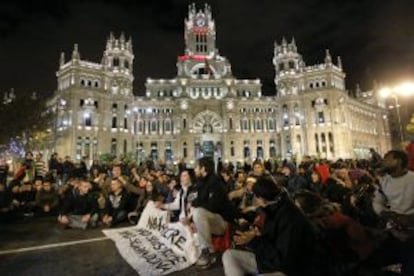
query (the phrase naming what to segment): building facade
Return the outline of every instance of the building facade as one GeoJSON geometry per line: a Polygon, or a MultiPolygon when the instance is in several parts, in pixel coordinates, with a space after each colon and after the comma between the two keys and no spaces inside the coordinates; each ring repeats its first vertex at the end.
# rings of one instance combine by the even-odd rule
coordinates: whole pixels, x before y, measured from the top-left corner
{"type": "Polygon", "coordinates": [[[58,86],[52,104],[56,113],[55,130],[55,151],[78,158],[82,156],[93,159],[104,153],[111,153],[118,156],[132,152],[139,162],[147,158],[171,161],[183,158],[190,163],[202,156],[209,156],[235,162],[256,159],[300,157],[306,155],[332,159],[341,158],[368,157],[368,149],[373,148],[382,153],[390,149],[390,141],[387,112],[376,91],[358,92],[356,97],[350,96],[345,88],[345,77],[339,57],[335,65],[328,50],[324,62],[316,65],[306,66],[293,39],[289,44],[285,39],[274,45],[275,90],[263,96],[261,81],[257,79],[238,79],[233,75],[230,62],[220,54],[216,46],[216,28],[210,7],[206,5],[203,10],[196,10],[194,4],[189,7],[188,17],[185,21],[185,53],[177,58],[177,76],[172,79],[147,79],[144,96],[133,96],[133,55],[131,38],[109,36],[101,63],[95,63],[82,60],[76,43],[69,61],[62,54],[57,75],[58,86]]]}

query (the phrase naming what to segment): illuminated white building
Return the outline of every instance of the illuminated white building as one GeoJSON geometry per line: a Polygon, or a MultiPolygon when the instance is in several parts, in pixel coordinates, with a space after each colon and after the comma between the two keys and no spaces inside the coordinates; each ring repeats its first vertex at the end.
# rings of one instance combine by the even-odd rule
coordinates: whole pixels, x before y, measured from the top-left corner
{"type": "Polygon", "coordinates": [[[367,157],[369,147],[385,153],[390,147],[387,113],[375,91],[359,92],[358,97],[350,97],[345,87],[345,78],[340,59],[334,64],[328,50],[323,63],[310,66],[306,66],[293,39],[289,44],[286,40],[274,44],[275,90],[271,96],[263,96],[261,81],[257,79],[237,79],[232,73],[230,62],[220,54],[216,46],[216,30],[210,7],[198,11],[191,4],[185,24],[185,54],[177,57],[177,76],[172,79],[147,79],[144,96],[133,96],[133,52],[130,38],[109,36],[101,63],[95,63],[82,60],[76,43],[70,60],[66,62],[63,53],[57,75],[58,87],[53,102],[57,111],[55,132],[56,138],[55,150],[62,155],[70,155],[76,157],[87,156],[91,159],[103,153],[112,153],[118,156],[132,151],[140,161],[147,157],[170,161],[185,157],[188,163],[204,155],[231,161],[253,160],[258,157],[266,159],[308,155],[330,158],[367,157]]]}

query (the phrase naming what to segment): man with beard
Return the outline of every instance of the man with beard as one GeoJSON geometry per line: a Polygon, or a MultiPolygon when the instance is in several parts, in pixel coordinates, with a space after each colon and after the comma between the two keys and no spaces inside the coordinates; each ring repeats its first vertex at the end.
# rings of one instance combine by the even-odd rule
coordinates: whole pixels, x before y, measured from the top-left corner
{"type": "Polygon", "coordinates": [[[376,255],[377,260],[382,265],[398,263],[402,263],[402,271],[403,275],[414,275],[414,180],[414,172],[408,170],[408,157],[406,153],[398,150],[392,150],[385,154],[383,165],[383,169],[387,174],[380,180],[380,184],[375,193],[373,204],[374,211],[388,221],[387,226],[389,230],[390,234],[380,247],[376,255]]]}
{"type": "Polygon", "coordinates": [[[223,235],[227,226],[227,223],[233,223],[236,217],[236,211],[228,199],[224,185],[220,180],[220,179],[214,172],[214,168],[215,168],[213,159],[209,157],[203,157],[198,160],[195,170],[195,174],[198,180],[195,188],[196,190],[196,195],[191,204],[192,208],[191,212],[193,221],[198,234],[198,241],[202,252],[197,264],[200,268],[206,268],[215,262],[215,257],[211,254],[214,250],[211,240],[211,234],[223,235]]]}

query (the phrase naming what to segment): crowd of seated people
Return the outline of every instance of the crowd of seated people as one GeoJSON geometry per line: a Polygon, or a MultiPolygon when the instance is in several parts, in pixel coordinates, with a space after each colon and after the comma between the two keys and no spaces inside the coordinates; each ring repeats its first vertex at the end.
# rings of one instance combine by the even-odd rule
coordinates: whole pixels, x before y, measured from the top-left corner
{"type": "Polygon", "coordinates": [[[67,156],[63,161],[55,153],[46,165],[40,154],[27,153],[11,176],[5,163],[0,164],[0,223],[8,223],[20,219],[35,219],[40,216],[55,216],[62,228],[75,228],[84,229],[136,224],[147,203],[154,200],[156,207],[169,212],[171,221],[183,223],[197,233],[196,238],[202,253],[196,265],[202,268],[209,268],[216,260],[218,255],[212,240],[213,235],[222,235],[230,228],[232,235],[232,246],[223,253],[222,262],[226,276],[270,274],[275,275],[393,275],[385,268],[390,265],[399,264],[401,275],[414,275],[414,172],[410,171],[408,155],[404,151],[394,150],[389,152],[382,158],[375,154],[371,160],[320,160],[304,157],[300,164],[287,160],[276,162],[256,160],[251,164],[215,164],[212,158],[202,156],[191,169],[182,162],[175,168],[150,161],[141,164],[118,162],[103,165],[95,160],[88,170],[85,160],[76,164],[67,156]]]}

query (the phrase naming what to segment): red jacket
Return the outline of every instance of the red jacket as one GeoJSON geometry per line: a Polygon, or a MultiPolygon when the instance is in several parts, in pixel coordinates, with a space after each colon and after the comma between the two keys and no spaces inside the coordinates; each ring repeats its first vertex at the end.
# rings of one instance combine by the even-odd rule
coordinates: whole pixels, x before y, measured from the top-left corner
{"type": "Polygon", "coordinates": [[[329,167],[325,164],[320,164],[322,165],[315,166],[315,170],[320,174],[322,179],[321,180],[322,184],[325,185],[328,178],[330,174],[329,173],[329,167]]]}
{"type": "MultiPolygon", "coordinates": [[[[347,237],[347,240],[332,240],[331,242],[333,246],[337,246],[339,247],[343,246],[348,247],[358,255],[361,260],[366,259],[372,252],[374,247],[372,242],[368,237],[363,227],[359,223],[355,221],[351,218],[343,214],[339,211],[337,211],[320,219],[324,229],[328,230],[338,230],[342,229],[345,233],[347,237]]],[[[341,248],[334,248],[337,249],[341,252],[341,248]]]]}
{"type": "Polygon", "coordinates": [[[407,145],[406,149],[408,156],[409,160],[409,164],[408,165],[409,170],[413,170],[414,172],[414,142],[412,142],[408,145],[407,145]]]}

